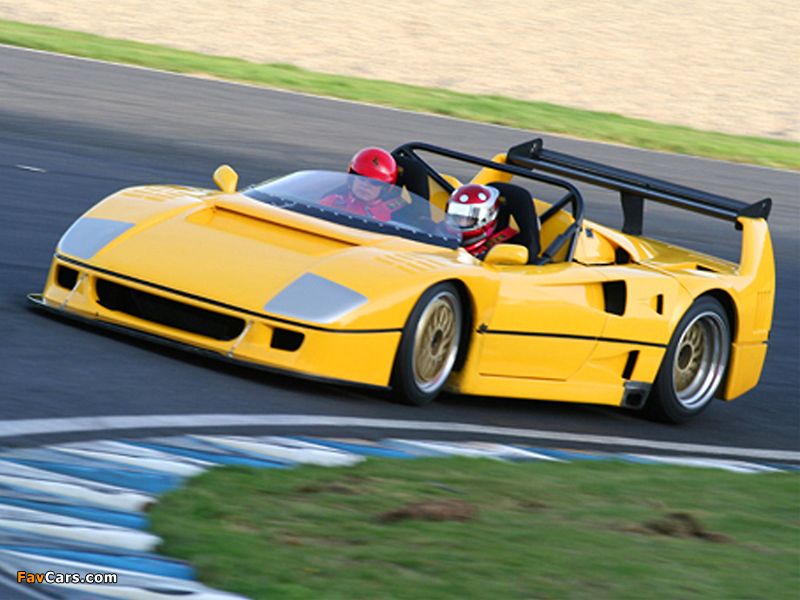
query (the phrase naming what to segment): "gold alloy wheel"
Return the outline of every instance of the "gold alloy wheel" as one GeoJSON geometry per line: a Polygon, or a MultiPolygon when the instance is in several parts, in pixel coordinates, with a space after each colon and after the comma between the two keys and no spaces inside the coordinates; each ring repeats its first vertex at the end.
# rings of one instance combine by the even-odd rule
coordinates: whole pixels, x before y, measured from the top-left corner
{"type": "Polygon", "coordinates": [[[727,360],[727,329],[721,317],[713,311],[706,311],[695,317],[682,334],[676,349],[673,367],[673,382],[676,398],[686,408],[695,408],[704,404],[710,400],[724,374],[727,360]]]}
{"type": "Polygon", "coordinates": [[[417,385],[423,392],[429,392],[441,386],[449,374],[456,358],[460,337],[460,306],[457,298],[450,291],[442,291],[431,299],[424,310],[417,325],[414,343],[413,362],[414,377],[417,385]]]}

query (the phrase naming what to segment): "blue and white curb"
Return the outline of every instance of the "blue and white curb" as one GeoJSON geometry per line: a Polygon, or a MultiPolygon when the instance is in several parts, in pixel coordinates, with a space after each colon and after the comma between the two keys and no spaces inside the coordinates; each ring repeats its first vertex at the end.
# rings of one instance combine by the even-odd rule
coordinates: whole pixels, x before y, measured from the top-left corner
{"type": "Polygon", "coordinates": [[[634,454],[607,454],[545,449],[508,444],[473,442],[460,443],[403,439],[386,439],[378,441],[265,436],[261,437],[190,435],[129,440],[104,440],[0,451],[0,596],[36,600],[92,600],[115,599],[138,600],[234,600],[242,597],[210,589],[195,581],[192,566],[155,554],[161,539],[147,531],[146,509],[157,501],[158,495],[180,486],[184,480],[216,466],[236,464],[264,468],[290,468],[299,464],[348,467],[373,456],[401,459],[443,456],[483,457],[511,461],[619,460],[647,464],[666,464],[724,469],[741,473],[757,473],[799,469],[731,460],[634,454]],[[87,574],[116,573],[116,584],[17,583],[18,572],[87,574]]]}

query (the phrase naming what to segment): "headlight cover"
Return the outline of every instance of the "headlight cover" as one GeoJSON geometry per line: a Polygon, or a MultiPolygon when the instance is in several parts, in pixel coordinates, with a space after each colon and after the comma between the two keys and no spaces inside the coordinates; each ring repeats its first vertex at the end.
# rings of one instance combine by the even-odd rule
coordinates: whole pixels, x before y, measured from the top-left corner
{"type": "Polygon", "coordinates": [[[368,299],[363,295],[335,282],[314,274],[306,273],[287,286],[263,307],[266,312],[279,316],[291,319],[303,320],[323,324],[330,324],[366,303],[368,299]]]}
{"type": "Polygon", "coordinates": [[[133,223],[89,217],[82,217],[73,223],[61,238],[57,246],[57,252],[67,254],[85,260],[91,259],[95,254],[120,235],[132,227],[133,223]]]}

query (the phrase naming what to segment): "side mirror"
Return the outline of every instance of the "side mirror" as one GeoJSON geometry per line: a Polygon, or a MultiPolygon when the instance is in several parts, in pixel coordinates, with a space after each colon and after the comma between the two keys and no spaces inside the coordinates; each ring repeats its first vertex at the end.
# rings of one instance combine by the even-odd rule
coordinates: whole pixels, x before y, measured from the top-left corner
{"type": "Polygon", "coordinates": [[[238,174],[229,165],[222,165],[217,168],[213,175],[213,179],[222,192],[227,193],[232,193],[236,192],[238,181],[238,174]]]}
{"type": "Polygon", "coordinates": [[[496,265],[527,265],[529,256],[528,250],[525,246],[514,244],[499,244],[490,250],[484,259],[484,263],[496,265]]]}

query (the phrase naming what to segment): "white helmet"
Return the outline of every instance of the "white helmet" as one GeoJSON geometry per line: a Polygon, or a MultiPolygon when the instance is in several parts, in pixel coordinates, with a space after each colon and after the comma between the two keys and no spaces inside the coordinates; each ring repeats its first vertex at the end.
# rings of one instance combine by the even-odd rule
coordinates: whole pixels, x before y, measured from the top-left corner
{"type": "Polygon", "coordinates": [[[447,202],[446,212],[461,230],[465,240],[469,240],[490,235],[494,229],[499,211],[499,192],[496,188],[477,184],[467,184],[456,189],[451,195],[447,202]]]}

